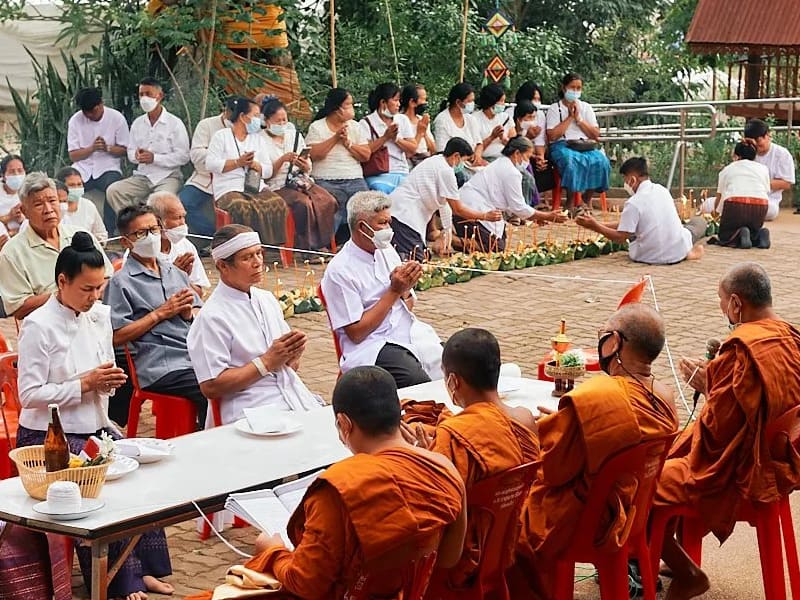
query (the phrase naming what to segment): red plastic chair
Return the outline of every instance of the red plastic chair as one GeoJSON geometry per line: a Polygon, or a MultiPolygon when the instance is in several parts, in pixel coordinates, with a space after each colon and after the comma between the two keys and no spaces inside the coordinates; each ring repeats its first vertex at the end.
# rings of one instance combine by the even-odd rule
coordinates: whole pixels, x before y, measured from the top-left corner
{"type": "MultiPolygon", "coordinates": [[[[587,504],[583,510],[572,540],[567,551],[557,559],[555,567],[556,585],[554,600],[572,600],[574,593],[575,563],[593,563],[598,570],[602,600],[617,600],[628,598],[628,570],[627,565],[629,557],[637,557],[642,565],[651,564],[646,528],[658,479],[667,454],[675,437],[674,434],[643,442],[619,452],[607,460],[600,469],[589,491],[587,504]],[[597,528],[607,514],[609,498],[618,483],[629,478],[636,479],[637,485],[619,549],[598,549],[595,544],[597,528]]],[[[641,569],[645,600],[655,600],[655,575],[650,569],[641,569]]]]}
{"type": "Polygon", "coordinates": [[[137,436],[141,407],[145,400],[150,400],[153,405],[153,412],[156,416],[156,438],[167,439],[194,432],[196,428],[197,412],[193,403],[182,397],[152,392],[144,390],[140,387],[134,361],[126,344],[125,351],[133,391],[130,400],[127,430],[127,437],[132,438],[137,436]]]}
{"type": "MultiPolygon", "coordinates": [[[[290,209],[287,213],[286,229],[285,227],[286,240],[284,244],[285,247],[280,250],[281,259],[284,267],[290,266],[292,262],[293,256],[294,241],[296,232],[296,227],[292,212],[290,209]]],[[[330,246],[331,252],[336,253],[337,249],[335,238],[335,236],[331,236],[330,246]]]]}
{"type": "MultiPolygon", "coordinates": [[[[800,599],[800,567],[788,495],[773,503],[762,503],[743,500],[736,521],[747,522],[756,529],[765,595],[766,600],[786,600],[785,577],[783,567],[782,546],[785,546],[792,598],[800,599]]],[[[651,572],[657,573],[660,555],[668,523],[675,517],[683,517],[681,525],[681,545],[696,564],[700,567],[702,558],[702,539],[708,531],[696,510],[690,506],[659,507],[653,511],[651,527],[651,546],[654,551],[651,562],[651,572]]],[[[770,448],[780,449],[785,448],[787,439],[795,449],[800,448],[800,404],[785,413],[767,426],[766,437],[770,448]]]]}
{"type": "Polygon", "coordinates": [[[214,207],[216,224],[216,229],[219,229],[224,226],[233,223],[229,213],[222,209],[217,206],[214,207]]]}
{"type": "MultiPolygon", "coordinates": [[[[553,165],[554,181],[554,187],[551,193],[552,195],[552,209],[555,211],[560,209],[561,203],[562,189],[560,175],[556,167],[553,165]]],[[[606,192],[601,192],[599,197],[601,205],[601,210],[605,213],[608,209],[606,192]]],[[[582,204],[582,194],[579,192],[573,192],[573,205],[578,206],[582,204]]]]}
{"type": "Polygon", "coordinates": [[[0,413],[3,423],[0,442],[0,479],[8,478],[16,475],[16,469],[9,457],[10,450],[14,449],[18,426],[18,420],[21,409],[18,392],[17,379],[17,366],[18,354],[11,352],[0,353],[0,390],[2,394],[2,400],[0,400],[0,413]]]}
{"type": "Polygon", "coordinates": [[[317,287],[317,295],[325,309],[326,314],[333,339],[335,352],[337,359],[337,364],[341,364],[342,352],[340,342],[336,332],[333,328],[327,308],[327,304],[322,290],[321,283],[317,287]]]}
{"type": "MultiPolygon", "coordinates": [[[[452,597],[457,597],[461,600],[481,600],[486,597],[490,597],[494,600],[510,600],[505,574],[513,561],[520,515],[535,475],[535,468],[532,462],[508,470],[472,485],[467,492],[468,516],[470,521],[478,515],[487,515],[490,526],[486,532],[480,556],[477,575],[472,588],[452,590],[452,597]]],[[[442,577],[447,573],[442,570],[442,577]]]]}

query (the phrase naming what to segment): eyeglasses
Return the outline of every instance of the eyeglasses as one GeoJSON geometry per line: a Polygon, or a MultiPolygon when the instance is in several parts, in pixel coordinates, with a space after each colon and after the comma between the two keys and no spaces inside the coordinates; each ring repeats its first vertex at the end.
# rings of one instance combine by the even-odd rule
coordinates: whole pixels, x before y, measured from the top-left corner
{"type": "Polygon", "coordinates": [[[150,234],[155,234],[160,235],[161,231],[161,226],[156,226],[148,228],[137,230],[130,233],[124,236],[134,241],[137,241],[143,239],[150,234]]]}

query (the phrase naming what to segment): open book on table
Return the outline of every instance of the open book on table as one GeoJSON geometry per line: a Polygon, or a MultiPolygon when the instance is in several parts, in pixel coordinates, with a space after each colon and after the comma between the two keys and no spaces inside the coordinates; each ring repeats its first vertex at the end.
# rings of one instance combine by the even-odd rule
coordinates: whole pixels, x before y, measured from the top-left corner
{"type": "Polygon", "coordinates": [[[238,517],[257,527],[264,532],[270,535],[279,533],[288,548],[293,549],[286,530],[290,517],[301,502],[307,489],[323,471],[321,470],[304,477],[278,486],[270,490],[260,490],[229,495],[225,502],[225,508],[238,517]]]}

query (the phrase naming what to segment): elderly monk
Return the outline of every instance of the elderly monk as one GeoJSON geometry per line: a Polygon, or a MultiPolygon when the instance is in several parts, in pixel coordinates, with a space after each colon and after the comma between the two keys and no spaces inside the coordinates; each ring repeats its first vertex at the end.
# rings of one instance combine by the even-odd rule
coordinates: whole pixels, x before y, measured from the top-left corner
{"type": "Polygon", "coordinates": [[[308,390],[296,373],[308,338],[303,332],[290,329],[284,318],[280,305],[271,293],[258,287],[265,276],[260,236],[249,227],[237,224],[221,227],[212,239],[212,256],[220,277],[219,283],[196,318],[189,331],[187,341],[190,359],[201,388],[208,398],[219,398],[222,422],[226,424],[243,418],[245,409],[258,406],[272,406],[279,410],[308,410],[322,406],[322,400],[308,390]]]}
{"type": "MultiPolygon", "coordinates": [[[[445,456],[455,465],[468,488],[478,482],[520,465],[532,462],[538,458],[538,441],[534,432],[536,425],[531,412],[526,409],[507,407],[500,399],[497,389],[501,362],[499,344],[490,331],[468,327],[450,337],[444,347],[442,361],[446,387],[454,404],[464,408],[462,412],[441,422],[436,429],[435,438],[432,443],[427,440],[421,427],[415,432],[418,441],[445,456]]],[[[482,544],[490,525],[485,515],[468,515],[468,528],[461,559],[454,568],[448,570],[436,569],[426,595],[427,599],[453,598],[474,585],[482,550],[482,544]]],[[[514,540],[509,539],[508,564],[512,563],[514,540]]],[[[411,429],[404,425],[408,440],[411,429]]]]}
{"type": "Polygon", "coordinates": [[[340,600],[363,575],[374,574],[368,581],[370,598],[398,599],[404,560],[391,558],[423,546],[440,533],[437,564],[446,567],[453,566],[460,556],[466,524],[463,482],[452,464],[439,454],[411,445],[404,440],[400,428],[401,413],[395,384],[390,374],[377,366],[356,367],[342,376],[335,386],[332,403],[340,439],[355,454],[325,470],[311,486],[289,522],[288,534],[296,550],[291,551],[284,547],[280,535],[260,536],[256,546],[260,552],[244,566],[275,576],[288,596],[305,600],[340,600]],[[369,567],[379,561],[384,568],[376,574],[369,567]]]}
{"type": "MultiPolygon", "coordinates": [[[[613,314],[599,333],[598,355],[601,368],[611,377],[595,376],[561,398],[558,411],[537,421],[541,449],[536,476],[522,516],[522,529],[517,549],[517,565],[509,572],[513,597],[526,597],[525,592],[543,600],[553,599],[553,560],[569,546],[594,478],[605,461],[616,453],[644,441],[674,433],[678,427],[672,392],[652,376],[651,365],[661,352],[665,339],[664,323],[659,314],[647,305],[637,303],[626,305],[613,314]]],[[[597,543],[615,545],[618,535],[624,530],[634,489],[620,489],[620,494],[609,507],[609,519],[598,531],[597,543]]]]}
{"type": "MultiPolygon", "coordinates": [[[[718,357],[707,364],[699,361],[682,360],[680,367],[683,375],[693,387],[706,395],[706,401],[697,420],[676,443],[664,467],[656,497],[656,506],[690,504],[699,512],[701,521],[723,543],[733,530],[739,505],[743,499],[758,502],[774,502],[800,485],[800,455],[790,447],[770,448],[764,433],[768,425],[800,402],[800,331],[777,317],[772,307],[771,283],[762,266],[752,262],[735,265],[721,280],[718,291],[720,306],[732,331],[721,347],[718,357]]],[[[673,572],[674,578],[667,595],[668,600],[684,600],[704,593],[710,587],[707,577],[689,558],[674,538],[665,539],[663,558],[673,572]]]]}
{"type": "MultiPolygon", "coordinates": [[[[61,211],[55,182],[42,172],[33,172],[26,176],[19,191],[22,212],[29,221],[29,226],[5,245],[0,253],[0,294],[7,315],[21,319],[44,304],[56,290],[54,274],[56,260],[61,250],[70,245],[74,233],[81,229],[70,225],[61,224],[61,211]]],[[[96,246],[103,255],[106,263],[106,278],[112,277],[113,269],[97,240],[93,238],[96,246]]]]}

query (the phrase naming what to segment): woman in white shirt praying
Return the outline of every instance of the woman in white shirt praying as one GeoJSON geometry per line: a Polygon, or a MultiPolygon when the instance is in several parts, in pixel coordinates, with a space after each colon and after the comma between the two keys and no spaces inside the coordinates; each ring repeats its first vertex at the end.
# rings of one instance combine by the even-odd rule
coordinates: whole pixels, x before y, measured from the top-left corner
{"type": "MultiPolygon", "coordinates": [[[[113,363],[112,330],[109,307],[98,302],[105,284],[105,264],[103,255],[95,246],[92,238],[87,232],[76,232],[69,246],[58,255],[55,271],[58,290],[46,303],[26,317],[20,329],[18,386],[22,408],[17,436],[17,446],[40,445],[44,443],[49,421],[49,405],[58,404],[62,424],[72,453],[79,454],[89,436],[107,432],[117,439],[121,436],[108,418],[108,396],[125,382],[127,376],[113,363]]],[[[144,600],[147,591],[171,594],[174,590],[172,586],[155,578],[170,575],[171,568],[164,531],[159,529],[144,534],[109,585],[108,596],[144,600]]],[[[84,545],[76,548],[87,588],[91,582],[91,550],[84,545]]],[[[113,563],[126,547],[128,540],[122,540],[109,545],[109,560],[113,563]]]]}
{"type": "Polygon", "coordinates": [[[412,168],[436,151],[436,146],[430,126],[430,115],[426,89],[420,84],[409,84],[402,89],[400,97],[400,112],[393,118],[401,130],[414,131],[414,141],[416,145],[413,152],[409,158],[412,168]]]}
{"type": "Polygon", "coordinates": [[[550,143],[550,156],[560,174],[562,187],[570,191],[565,204],[569,209],[578,208],[573,206],[573,192],[582,193],[582,201],[587,208],[591,209],[591,198],[595,191],[603,192],[609,188],[610,170],[610,161],[600,149],[589,150],[572,147],[577,141],[598,142],[600,137],[600,131],[594,111],[589,104],[580,100],[582,92],[582,77],[575,73],[569,73],[562,80],[560,100],[548,108],[546,122],[547,135],[550,143]]]}
{"type": "Polygon", "coordinates": [[[513,115],[508,114],[506,110],[506,97],[504,89],[496,84],[490,84],[481,89],[478,100],[479,111],[473,115],[483,149],[482,155],[487,161],[491,161],[501,156],[501,152],[508,140],[516,135],[513,115]]]}
{"type": "Polygon", "coordinates": [[[322,405],[321,399],[309,391],[296,373],[308,339],[303,332],[289,329],[279,303],[271,293],[260,288],[264,274],[264,264],[259,235],[247,226],[229,225],[218,229],[212,241],[212,257],[220,276],[220,282],[194,320],[187,338],[189,355],[202,391],[208,397],[219,398],[222,422],[227,424],[242,418],[247,407],[272,406],[279,410],[309,410],[322,405]]]}
{"type": "MultiPolygon", "coordinates": [[[[440,112],[434,120],[433,129],[437,152],[443,151],[448,141],[454,137],[460,137],[468,142],[473,148],[474,155],[472,161],[472,165],[483,166],[489,163],[482,158],[483,145],[472,114],[475,107],[475,95],[473,86],[463,82],[452,87],[448,95],[448,99],[442,103],[440,112]]],[[[467,178],[463,176],[461,183],[467,178]]]]}
{"type": "Polygon", "coordinates": [[[0,178],[2,178],[2,186],[0,186],[0,221],[6,228],[10,236],[16,235],[24,218],[18,193],[26,174],[26,170],[22,157],[12,154],[8,154],[0,162],[0,178]]]}
{"type": "Polygon", "coordinates": [[[97,240],[103,244],[108,240],[108,233],[101,216],[93,202],[84,197],[84,183],[80,172],[72,167],[64,167],[56,174],[56,180],[64,185],[66,189],[66,199],[61,202],[61,223],[66,223],[86,230],[93,234],[97,240]]]}
{"type": "Polygon", "coordinates": [[[205,165],[212,174],[212,187],[217,206],[231,215],[232,221],[253,227],[267,244],[276,245],[284,243],[286,239],[286,217],[288,210],[284,200],[268,188],[265,183],[272,175],[273,165],[267,141],[261,132],[262,118],[259,105],[249,99],[238,98],[234,104],[231,116],[232,127],[216,131],[210,142],[205,165]]]}
{"type": "Polygon", "coordinates": [[[293,218],[295,231],[293,247],[302,249],[329,250],[334,233],[334,221],[338,206],[335,198],[323,188],[315,183],[308,175],[313,170],[308,148],[302,135],[289,120],[284,104],[276,96],[268,96],[261,104],[266,127],[264,132],[273,166],[273,176],[266,182],[269,188],[283,198],[290,210],[293,218]]]}
{"type": "MultiPolygon", "coordinates": [[[[526,220],[563,222],[566,217],[558,213],[538,211],[527,204],[522,192],[522,171],[528,168],[533,151],[533,143],[523,136],[519,135],[510,140],[503,149],[502,156],[469,180],[460,190],[460,198],[462,203],[471,209],[489,214],[493,211],[498,210],[526,220]]],[[[456,216],[455,221],[456,234],[466,240],[473,240],[480,251],[505,250],[505,220],[496,221],[480,220],[476,223],[456,216]]]]}

